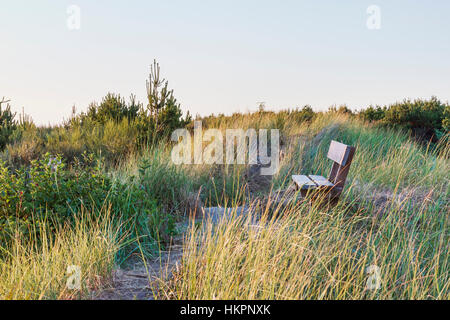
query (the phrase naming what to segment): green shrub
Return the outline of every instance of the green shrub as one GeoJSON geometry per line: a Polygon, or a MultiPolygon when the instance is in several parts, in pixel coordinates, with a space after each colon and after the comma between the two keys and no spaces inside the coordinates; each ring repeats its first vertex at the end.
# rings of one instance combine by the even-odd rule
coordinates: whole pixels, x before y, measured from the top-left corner
{"type": "Polygon", "coordinates": [[[10,106],[8,103],[5,109],[2,109],[2,104],[9,102],[7,101],[3,98],[0,102],[0,151],[2,151],[5,147],[9,141],[10,137],[15,129],[16,129],[15,113],[11,112],[10,106]]]}
{"type": "Polygon", "coordinates": [[[385,116],[386,107],[383,108],[379,106],[375,107],[371,106],[366,109],[361,110],[358,114],[359,118],[363,119],[362,120],[370,122],[382,120],[385,116]]]}
{"type": "Polygon", "coordinates": [[[75,126],[71,128],[59,127],[54,127],[51,131],[46,137],[44,149],[52,154],[59,154],[65,159],[71,163],[76,157],[79,157],[85,152],[91,151],[88,146],[87,133],[85,129],[81,126],[75,126]]]}
{"type": "Polygon", "coordinates": [[[102,149],[108,155],[110,160],[117,160],[121,157],[125,157],[131,153],[136,148],[137,136],[137,129],[133,123],[129,123],[125,118],[119,123],[115,123],[111,121],[106,122],[104,126],[100,128],[101,135],[98,139],[100,143],[96,148],[91,148],[90,152],[95,152],[102,149]]]}
{"type": "Polygon", "coordinates": [[[168,100],[167,104],[161,111],[158,115],[158,122],[160,125],[160,133],[166,137],[170,136],[173,131],[177,129],[185,127],[190,121],[191,123],[191,119],[189,111],[183,120],[183,114],[181,110],[180,105],[178,104],[176,99],[172,97],[172,98],[168,100]]]}
{"type": "Polygon", "coordinates": [[[400,125],[409,128],[423,128],[429,130],[441,130],[444,116],[445,105],[435,97],[433,97],[429,100],[416,99],[415,101],[409,100],[405,100],[401,103],[397,103],[390,106],[385,112],[384,121],[389,124],[396,125],[400,125]]]}
{"type": "Polygon", "coordinates": [[[74,116],[68,123],[71,125],[88,122],[93,122],[103,124],[111,120],[117,122],[121,122],[124,118],[130,121],[136,118],[142,106],[137,102],[134,94],[130,98],[130,102],[128,105],[120,95],[121,94],[108,93],[102,100],[102,101],[99,105],[95,102],[90,104],[86,113],[83,113],[78,116],[74,116]]]}
{"type": "Polygon", "coordinates": [[[161,208],[170,213],[176,213],[183,205],[188,193],[190,192],[192,188],[190,179],[184,172],[182,167],[174,165],[170,162],[160,153],[156,151],[149,157],[142,159],[139,168],[139,188],[145,191],[148,196],[154,199],[156,199],[161,208]]]}
{"type": "Polygon", "coordinates": [[[362,110],[358,113],[358,117],[363,120],[371,122],[376,121],[391,126],[401,128],[405,128],[411,131],[412,135],[418,138],[422,141],[427,142],[431,141],[436,142],[449,130],[450,124],[450,106],[444,104],[434,96],[428,100],[417,99],[413,100],[406,99],[402,102],[393,104],[388,107],[371,107],[362,110]]]}
{"type": "MultiPolygon", "coordinates": [[[[84,166],[80,162],[69,171],[60,157],[53,158],[47,153],[40,161],[32,160],[30,166],[23,166],[13,172],[8,168],[4,162],[0,162],[0,212],[3,219],[13,218],[25,219],[34,214],[46,214],[50,215],[59,222],[63,222],[82,206],[90,208],[96,206],[101,207],[102,203],[112,184],[108,178],[101,174],[98,167],[84,166]]],[[[85,162],[92,162],[92,158],[85,157],[85,162]]]]}
{"type": "Polygon", "coordinates": [[[307,105],[308,106],[304,106],[301,110],[296,109],[298,110],[293,111],[291,115],[294,118],[292,119],[298,123],[309,122],[315,117],[316,114],[311,107],[312,106],[307,105]]]}
{"type": "Polygon", "coordinates": [[[450,105],[446,105],[444,112],[442,124],[442,126],[445,132],[446,132],[450,131],[450,105]]]}
{"type": "Polygon", "coordinates": [[[328,112],[331,113],[347,114],[350,115],[354,113],[345,105],[342,105],[338,107],[340,108],[336,108],[336,106],[333,106],[329,107],[328,112]]]}
{"type": "Polygon", "coordinates": [[[45,145],[45,141],[39,129],[34,126],[30,126],[25,129],[19,128],[14,131],[12,140],[10,144],[8,144],[6,148],[9,160],[14,166],[19,167],[22,165],[28,165],[34,160],[38,159],[43,152],[45,145]]]}
{"type": "Polygon", "coordinates": [[[1,104],[4,100],[0,104],[0,152],[5,146],[7,149],[7,158],[16,166],[30,163],[44,153],[59,154],[70,163],[85,152],[101,155],[111,163],[116,164],[131,153],[138,150],[143,146],[152,145],[168,138],[174,130],[185,127],[192,120],[188,112],[184,119],[180,105],[173,95],[173,91],[168,89],[168,81],[159,79],[159,66],[155,61],[147,84],[148,104],[146,108],[132,94],[128,103],[119,94],[109,93],[103,98],[100,104],[91,103],[87,111],[77,115],[74,108],[72,118],[62,125],[45,128],[37,128],[30,119],[23,117],[16,128],[14,117],[8,106],[6,110],[2,111],[1,104]]]}
{"type": "Polygon", "coordinates": [[[48,221],[55,228],[63,223],[74,221],[76,213],[86,209],[90,212],[100,212],[106,205],[114,215],[119,216],[123,222],[122,228],[123,234],[127,234],[128,240],[121,254],[136,250],[138,243],[147,254],[154,252],[158,249],[158,241],[167,240],[174,232],[174,218],[163,210],[155,197],[154,190],[146,185],[146,176],[130,177],[123,182],[115,181],[104,173],[101,163],[91,155],[83,154],[82,158],[76,158],[70,170],[60,156],[52,157],[48,153],[39,160],[32,160],[30,166],[23,166],[13,172],[4,161],[0,162],[0,243],[5,243],[18,229],[24,236],[35,230],[33,223],[37,219],[48,221]]]}
{"type": "Polygon", "coordinates": [[[88,122],[71,126],[57,126],[49,128],[42,128],[30,127],[25,130],[17,129],[14,133],[11,143],[7,146],[7,153],[10,161],[17,167],[23,164],[29,165],[31,161],[39,158],[41,154],[48,152],[52,154],[60,154],[70,165],[77,157],[81,157],[84,152],[91,153],[102,157],[110,163],[116,164],[119,160],[124,158],[137,149],[138,143],[138,133],[139,127],[133,122],[124,119],[120,122],[116,122],[112,120],[108,120],[103,124],[99,124],[92,122],[88,122]]]}

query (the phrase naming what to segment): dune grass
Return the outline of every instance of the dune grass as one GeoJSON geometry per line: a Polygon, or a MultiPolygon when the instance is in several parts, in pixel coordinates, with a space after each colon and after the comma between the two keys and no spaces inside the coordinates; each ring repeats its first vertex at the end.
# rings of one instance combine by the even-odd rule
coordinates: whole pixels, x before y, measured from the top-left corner
{"type": "MultiPolygon", "coordinates": [[[[250,191],[245,176],[247,167],[227,165],[174,165],[170,159],[171,144],[164,143],[131,153],[118,167],[110,170],[113,178],[127,184],[128,189],[145,191],[142,195],[155,201],[155,211],[147,207],[140,211],[145,219],[128,220],[134,226],[145,224],[143,231],[157,227],[155,234],[173,234],[162,230],[172,230],[173,216],[181,222],[188,214],[198,196],[206,206],[239,206],[247,204],[257,204],[246,219],[223,220],[217,226],[206,220],[201,227],[193,223],[185,237],[183,258],[180,267],[169,281],[160,284],[162,298],[189,299],[449,299],[450,284],[449,248],[450,148],[449,139],[444,137],[440,146],[425,146],[412,140],[405,132],[381,127],[341,114],[319,114],[310,122],[299,122],[282,112],[278,114],[260,113],[205,120],[205,128],[212,127],[222,130],[229,128],[278,128],[281,132],[281,147],[284,153],[279,173],[272,178],[272,190],[287,189],[292,174],[319,174],[327,177],[331,164],[326,155],[331,139],[357,147],[345,190],[337,207],[325,208],[303,201],[281,207],[267,199],[267,190],[250,191]],[[367,282],[376,275],[381,288],[374,290],[367,282]],[[261,218],[257,226],[250,223],[254,214],[261,218]]],[[[101,219],[93,220],[87,212],[79,215],[73,225],[66,225],[50,232],[45,221],[36,221],[34,233],[40,237],[25,238],[18,233],[0,253],[0,299],[85,299],[109,280],[126,235],[106,209],[101,219]],[[82,271],[82,289],[75,291],[67,290],[67,268],[71,265],[80,266],[82,271]]],[[[135,205],[133,198],[123,192],[122,212],[135,205]]],[[[114,208],[118,216],[122,209],[114,208]]]]}
{"type": "Polygon", "coordinates": [[[45,221],[36,221],[32,223],[35,227],[30,238],[24,237],[18,233],[14,236],[12,241],[2,249],[0,256],[0,300],[44,300],[67,299],[88,299],[92,290],[98,289],[110,279],[115,263],[115,256],[121,245],[121,238],[118,234],[117,222],[109,215],[109,211],[105,210],[100,219],[93,219],[89,213],[80,213],[75,219],[75,224],[61,226],[56,232],[49,230],[49,224],[45,221]],[[81,271],[81,289],[71,290],[66,284],[73,272],[67,267],[78,266],[81,271]]]}
{"type": "Polygon", "coordinates": [[[280,212],[284,218],[274,220],[265,215],[257,227],[246,227],[244,222],[237,219],[230,223],[224,221],[214,228],[208,224],[204,233],[192,229],[186,243],[184,260],[170,293],[178,299],[448,299],[449,286],[448,265],[448,239],[444,231],[437,231],[437,227],[443,227],[445,223],[442,215],[434,224],[411,228],[402,222],[403,214],[393,211],[389,212],[390,216],[380,221],[361,214],[350,215],[345,208],[340,208],[331,214],[302,205],[280,212]],[[379,268],[381,289],[371,291],[367,284],[369,279],[368,268],[373,265],[379,268]]]}
{"type": "MultiPolygon", "coordinates": [[[[305,201],[282,208],[268,202],[258,226],[251,226],[248,220],[237,219],[225,220],[214,226],[209,220],[200,228],[192,227],[186,238],[183,261],[173,280],[164,292],[163,297],[182,299],[446,299],[450,298],[449,231],[449,144],[432,150],[413,141],[404,133],[366,124],[344,117],[337,119],[323,117],[318,119],[305,129],[314,133],[293,140],[286,148],[287,152],[279,175],[274,178],[274,186],[285,187],[292,173],[311,173],[327,175],[331,164],[325,159],[330,140],[334,139],[358,147],[345,190],[338,207],[326,209],[305,201]],[[377,290],[369,284],[377,282],[381,285],[377,290]]],[[[304,130],[296,128],[295,135],[304,130]]]]}

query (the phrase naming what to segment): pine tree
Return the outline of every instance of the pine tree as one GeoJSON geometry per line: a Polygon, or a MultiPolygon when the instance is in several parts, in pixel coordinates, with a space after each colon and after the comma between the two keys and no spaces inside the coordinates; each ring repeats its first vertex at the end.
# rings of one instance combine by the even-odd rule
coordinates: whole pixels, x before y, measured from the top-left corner
{"type": "Polygon", "coordinates": [[[173,90],[168,90],[168,82],[164,79],[160,79],[160,68],[159,63],[157,63],[155,59],[153,64],[151,67],[149,78],[146,82],[147,93],[148,103],[148,109],[150,113],[151,117],[155,119],[155,131],[159,132],[159,123],[158,125],[159,114],[166,105],[169,100],[173,99],[173,90]]]}

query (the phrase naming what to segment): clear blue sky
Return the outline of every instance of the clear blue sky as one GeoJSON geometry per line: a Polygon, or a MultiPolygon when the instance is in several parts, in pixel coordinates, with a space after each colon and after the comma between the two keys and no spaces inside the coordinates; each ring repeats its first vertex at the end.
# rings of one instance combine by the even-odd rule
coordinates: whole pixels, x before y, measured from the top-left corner
{"type": "Polygon", "coordinates": [[[334,104],[346,104],[352,108],[360,108],[372,104],[387,104],[408,97],[429,97],[434,94],[445,101],[450,99],[450,1],[389,0],[319,1],[224,1],[161,1],[73,0],[69,1],[39,0],[0,0],[0,96],[10,97],[14,109],[19,111],[23,108],[39,124],[56,123],[69,116],[73,105],[84,111],[90,102],[99,100],[109,91],[128,96],[133,92],[143,102],[145,95],[145,80],[154,57],[160,62],[163,74],[168,80],[184,110],[197,114],[255,110],[258,102],[263,101],[272,109],[289,108],[311,104],[317,111],[334,104]],[[67,28],[67,7],[74,4],[81,8],[81,30],[71,31],[67,28]],[[366,11],[370,5],[378,5],[381,10],[381,30],[369,30],[366,25],[368,15],[366,11]]]}

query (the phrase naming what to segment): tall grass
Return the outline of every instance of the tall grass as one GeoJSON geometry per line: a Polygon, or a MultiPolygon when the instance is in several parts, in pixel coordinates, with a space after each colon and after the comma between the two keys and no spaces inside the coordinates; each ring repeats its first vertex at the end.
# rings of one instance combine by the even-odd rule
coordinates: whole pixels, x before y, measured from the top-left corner
{"type": "Polygon", "coordinates": [[[140,152],[128,158],[113,174],[114,178],[122,182],[129,181],[129,177],[141,177],[135,180],[141,188],[145,188],[152,197],[169,213],[175,213],[179,216],[189,215],[192,203],[199,199],[205,203],[212,205],[224,205],[228,198],[240,197],[242,201],[244,197],[240,191],[242,187],[242,177],[245,167],[244,165],[208,165],[204,164],[194,165],[174,165],[171,158],[172,144],[160,143],[154,146],[150,146],[140,152]]]}
{"type": "Polygon", "coordinates": [[[117,224],[109,214],[109,211],[105,211],[100,219],[92,219],[88,213],[82,213],[77,216],[73,225],[62,225],[56,233],[49,232],[49,224],[45,221],[34,221],[35,228],[30,238],[24,238],[21,234],[17,233],[6,247],[2,248],[0,256],[0,299],[12,300],[71,299],[88,298],[91,291],[99,288],[109,280],[115,263],[115,256],[121,245],[121,239],[117,232],[117,224]],[[77,266],[81,268],[81,290],[70,290],[67,286],[67,282],[70,275],[67,271],[69,266],[77,266]]]}
{"type": "Polygon", "coordinates": [[[373,214],[370,208],[360,208],[354,212],[348,208],[352,205],[347,203],[331,211],[322,210],[305,204],[274,211],[282,218],[268,215],[269,209],[257,225],[250,225],[241,219],[222,220],[216,227],[207,221],[201,229],[192,228],[186,240],[182,266],[168,292],[179,299],[449,299],[450,285],[448,250],[448,217],[438,208],[432,208],[423,203],[417,211],[406,207],[394,205],[381,218],[373,214]],[[380,290],[371,290],[367,283],[369,279],[368,268],[373,265],[379,267],[381,286],[380,290]]]}
{"type": "MultiPolygon", "coordinates": [[[[135,135],[124,121],[118,128],[111,123],[95,134],[115,164],[111,175],[125,186],[116,191],[113,212],[127,220],[120,226],[106,211],[103,218],[94,220],[89,214],[78,215],[74,224],[61,226],[55,233],[49,233],[47,221],[35,221],[31,239],[18,234],[0,251],[0,299],[59,299],[88,298],[91,291],[108,281],[116,259],[123,260],[138,249],[151,252],[174,235],[174,220],[189,214],[198,196],[206,205],[235,206],[257,203],[247,217],[223,220],[217,226],[206,220],[199,229],[194,223],[186,236],[181,266],[165,289],[165,297],[184,299],[448,299],[450,286],[448,214],[450,189],[449,139],[443,139],[441,145],[433,148],[421,145],[411,140],[405,132],[379,127],[338,113],[318,114],[313,119],[299,121],[288,112],[278,113],[259,112],[253,114],[205,119],[205,128],[213,127],[223,131],[229,128],[276,128],[281,130],[281,147],[284,152],[280,172],[271,179],[274,190],[287,188],[292,174],[328,174],[331,164],[326,155],[331,139],[357,147],[345,190],[337,207],[327,209],[304,201],[283,207],[266,200],[267,190],[249,191],[245,174],[248,167],[228,165],[174,165],[170,158],[171,145],[164,143],[136,151],[127,137],[135,135]],[[79,265],[82,270],[82,290],[73,292],[66,288],[68,265],[79,265]],[[377,291],[368,288],[368,268],[374,265],[379,268],[381,287],[377,291]],[[122,241],[139,238],[139,247],[123,251],[122,241]],[[117,160],[116,154],[127,158],[125,162],[117,160]],[[260,221],[255,225],[253,217],[259,217],[260,221]]],[[[83,131],[68,133],[62,129],[46,138],[67,155],[81,153],[90,142],[83,142],[88,133],[83,131]]]]}
{"type": "Polygon", "coordinates": [[[260,214],[253,210],[247,219],[224,219],[217,226],[206,220],[201,228],[192,227],[186,238],[182,265],[165,291],[166,296],[179,299],[446,299],[450,298],[449,231],[449,145],[433,150],[413,142],[405,133],[377,127],[344,116],[330,117],[324,115],[303,128],[290,127],[289,122],[285,124],[285,134],[300,135],[286,146],[287,153],[279,175],[273,178],[275,187],[285,187],[290,180],[290,174],[327,174],[331,164],[325,157],[331,138],[357,147],[345,191],[338,206],[328,209],[306,201],[284,207],[268,203],[259,223],[252,226],[252,216],[260,214]],[[374,265],[379,271],[380,289],[373,289],[368,283],[373,275],[374,265]]]}

